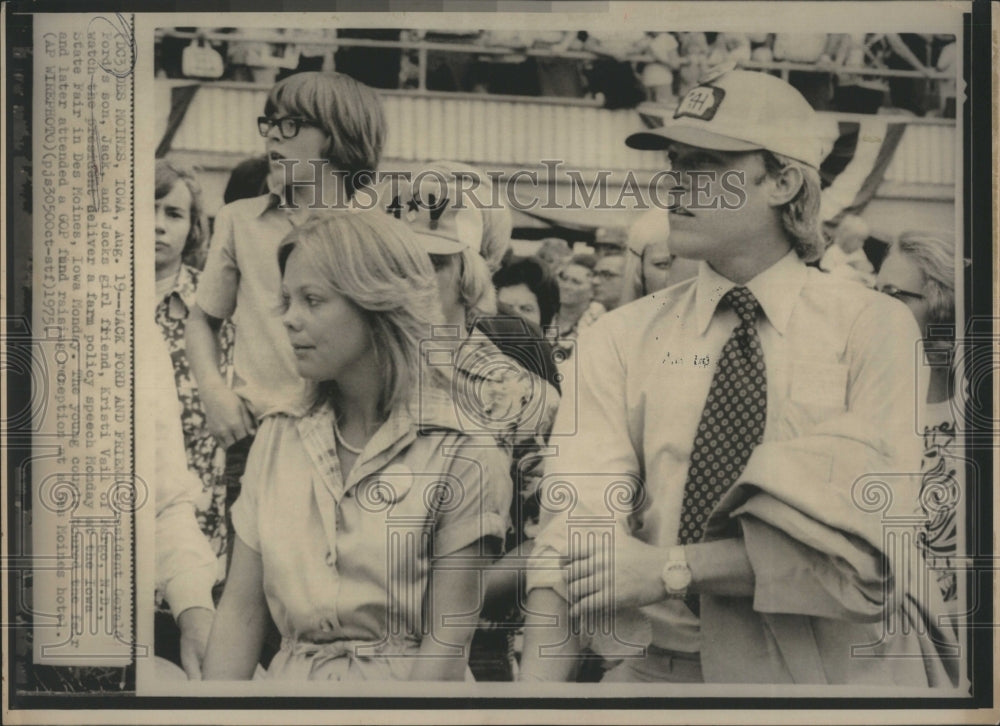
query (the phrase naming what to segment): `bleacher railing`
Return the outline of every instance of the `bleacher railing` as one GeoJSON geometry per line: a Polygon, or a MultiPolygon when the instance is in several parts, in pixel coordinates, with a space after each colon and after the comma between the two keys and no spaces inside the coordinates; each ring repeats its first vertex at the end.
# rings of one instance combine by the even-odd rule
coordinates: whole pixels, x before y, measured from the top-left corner
{"type": "MultiPolygon", "coordinates": [[[[603,56],[592,51],[543,49],[417,40],[381,40],[350,38],[323,39],[299,38],[268,29],[244,29],[238,34],[213,31],[178,31],[170,29],[156,29],[156,39],[170,37],[193,40],[200,38],[210,42],[260,42],[284,45],[306,45],[313,49],[326,46],[332,49],[351,47],[381,48],[401,50],[416,50],[418,54],[418,84],[416,89],[383,89],[412,92],[459,94],[463,92],[431,91],[427,89],[427,52],[441,52],[474,55],[520,55],[533,57],[584,60],[595,60],[603,56]]],[[[748,70],[777,71],[786,81],[790,72],[800,71],[810,73],[858,75],[874,78],[914,78],[939,81],[955,81],[955,75],[950,72],[888,69],[883,67],[778,61],[764,62],[744,61],[737,65],[748,70]]],[[[630,62],[659,63],[650,53],[624,57],[630,62]]],[[[583,101],[585,105],[597,104],[593,99],[574,99],[570,97],[557,97],[557,103],[583,101]]],[[[255,85],[248,82],[242,85],[255,85]]]]}

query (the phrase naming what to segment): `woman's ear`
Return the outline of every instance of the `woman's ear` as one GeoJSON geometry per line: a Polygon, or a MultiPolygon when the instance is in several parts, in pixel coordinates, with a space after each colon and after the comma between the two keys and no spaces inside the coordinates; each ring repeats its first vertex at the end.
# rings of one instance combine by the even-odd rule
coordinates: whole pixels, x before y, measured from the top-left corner
{"type": "Polygon", "coordinates": [[[794,199],[802,188],[805,182],[801,169],[794,165],[783,167],[775,176],[770,177],[771,189],[769,196],[769,202],[771,206],[780,207],[794,199]]]}

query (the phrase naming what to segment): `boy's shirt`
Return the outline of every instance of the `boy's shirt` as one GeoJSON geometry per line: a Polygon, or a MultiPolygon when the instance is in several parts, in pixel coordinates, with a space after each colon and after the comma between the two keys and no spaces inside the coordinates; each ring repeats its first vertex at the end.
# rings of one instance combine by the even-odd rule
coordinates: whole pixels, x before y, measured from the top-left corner
{"type": "Polygon", "coordinates": [[[233,374],[232,389],[247,402],[253,414],[259,419],[269,414],[284,411],[307,395],[311,385],[297,374],[293,352],[281,321],[280,307],[280,274],[277,258],[277,251],[283,239],[294,228],[289,215],[277,207],[280,197],[269,194],[249,199],[239,200],[223,207],[216,218],[215,229],[197,294],[197,303],[206,314],[221,319],[231,318],[236,330],[233,357],[233,374]]]}

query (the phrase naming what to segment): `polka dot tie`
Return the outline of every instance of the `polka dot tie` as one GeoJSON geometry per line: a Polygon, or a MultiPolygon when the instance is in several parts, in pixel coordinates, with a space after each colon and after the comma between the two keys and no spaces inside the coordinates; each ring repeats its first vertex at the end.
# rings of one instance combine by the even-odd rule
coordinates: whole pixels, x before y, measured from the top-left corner
{"type": "Polygon", "coordinates": [[[760,304],[746,287],[735,287],[720,300],[736,312],[740,321],[723,348],[714,375],[694,440],[684,492],[678,544],[698,543],[702,538],[709,515],[722,496],[735,482],[744,469],[752,451],[762,441],[766,417],[766,372],[763,352],[756,327],[760,304]]]}

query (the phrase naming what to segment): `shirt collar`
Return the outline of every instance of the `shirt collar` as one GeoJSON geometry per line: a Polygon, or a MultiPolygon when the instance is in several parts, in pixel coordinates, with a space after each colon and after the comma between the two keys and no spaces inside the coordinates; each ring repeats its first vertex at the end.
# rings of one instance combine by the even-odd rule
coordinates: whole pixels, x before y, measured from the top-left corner
{"type": "Polygon", "coordinates": [[[197,271],[188,265],[182,264],[172,294],[176,294],[190,311],[196,300],[197,280],[197,271]]]}
{"type": "Polygon", "coordinates": [[[260,201],[260,210],[258,214],[259,217],[264,215],[273,209],[277,209],[284,197],[274,192],[269,192],[258,198],[260,201]]]}
{"type": "MultiPolygon", "coordinates": [[[[768,320],[780,335],[784,334],[795,303],[804,284],[808,273],[804,264],[793,251],[789,251],[786,255],[745,284],[759,302],[768,320]]],[[[714,315],[719,302],[726,293],[737,285],[713,269],[704,261],[700,264],[696,287],[695,314],[699,334],[704,335],[714,315]]]]}
{"type": "MultiPolygon", "coordinates": [[[[441,387],[428,385],[417,391],[406,406],[399,406],[379,428],[365,446],[350,474],[347,489],[361,479],[385,466],[420,434],[444,430],[461,431],[461,426],[451,398],[441,387]]],[[[308,407],[303,406],[291,413],[296,417],[296,427],[307,452],[329,489],[339,499],[341,492],[340,476],[336,456],[336,443],[333,431],[334,410],[330,400],[321,400],[308,407]]]]}

